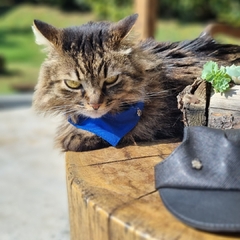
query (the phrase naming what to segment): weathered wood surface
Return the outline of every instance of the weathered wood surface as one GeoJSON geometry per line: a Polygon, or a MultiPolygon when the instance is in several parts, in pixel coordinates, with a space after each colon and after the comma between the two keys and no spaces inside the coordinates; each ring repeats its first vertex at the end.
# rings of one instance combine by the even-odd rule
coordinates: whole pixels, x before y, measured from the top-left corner
{"type": "Polygon", "coordinates": [[[214,128],[223,129],[240,129],[240,85],[236,85],[232,86],[229,90],[224,93],[209,92],[211,87],[209,84],[204,81],[198,80],[193,83],[193,84],[188,86],[179,94],[177,98],[178,102],[178,107],[183,113],[183,121],[185,126],[206,126],[214,128]]]}
{"type": "Polygon", "coordinates": [[[169,143],[161,142],[137,146],[129,146],[124,148],[118,149],[112,147],[100,150],[79,153],[69,152],[66,155],[66,169],[70,214],[71,240],[144,240],[148,239],[171,240],[191,240],[195,239],[202,240],[213,240],[240,239],[240,236],[227,236],[207,233],[196,230],[185,225],[173,217],[166,209],[162,203],[158,193],[155,189],[154,184],[154,166],[170,154],[180,143],[175,142],[169,143]]]}
{"type": "Polygon", "coordinates": [[[183,121],[185,126],[206,126],[207,124],[207,116],[208,100],[210,95],[209,92],[209,85],[207,82],[200,80],[196,80],[193,84],[188,86],[181,92],[179,94],[177,97],[178,107],[183,113],[183,121]]]}
{"type": "Polygon", "coordinates": [[[139,14],[139,17],[136,24],[135,29],[138,33],[139,34],[141,39],[146,39],[152,37],[154,37],[155,30],[157,19],[157,10],[158,0],[135,0],[134,3],[135,7],[134,5],[135,12],[139,14]]]}
{"type": "Polygon", "coordinates": [[[217,93],[213,93],[210,99],[209,111],[209,115],[208,126],[210,127],[224,129],[240,129],[240,85],[235,85],[230,89],[223,94],[217,93]]]}

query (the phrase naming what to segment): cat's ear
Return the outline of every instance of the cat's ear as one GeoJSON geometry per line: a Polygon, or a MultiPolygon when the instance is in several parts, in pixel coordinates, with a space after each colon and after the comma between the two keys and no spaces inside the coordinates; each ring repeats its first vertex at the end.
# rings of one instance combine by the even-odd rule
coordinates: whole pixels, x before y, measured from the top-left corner
{"type": "Polygon", "coordinates": [[[136,22],[137,18],[138,18],[138,14],[133,14],[123,19],[118,22],[113,24],[111,28],[111,30],[116,38],[120,41],[126,37],[130,32],[136,22]]]}
{"type": "Polygon", "coordinates": [[[43,45],[48,48],[51,47],[57,46],[59,44],[60,36],[60,30],[50,25],[39,20],[34,20],[32,28],[35,36],[36,42],[37,44],[42,45],[43,45]]]}

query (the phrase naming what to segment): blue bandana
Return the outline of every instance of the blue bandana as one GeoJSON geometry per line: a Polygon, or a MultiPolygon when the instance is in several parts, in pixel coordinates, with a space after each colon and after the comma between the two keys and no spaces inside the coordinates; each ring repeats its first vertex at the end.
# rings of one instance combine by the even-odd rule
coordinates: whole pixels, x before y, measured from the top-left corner
{"type": "Polygon", "coordinates": [[[108,113],[104,115],[100,118],[87,118],[83,116],[79,116],[76,124],[71,121],[70,117],[68,121],[77,128],[85,130],[94,133],[108,142],[113,146],[116,146],[123,136],[124,136],[136,126],[139,120],[144,106],[144,102],[139,102],[133,105],[132,105],[125,111],[116,114],[112,114],[108,113]]]}

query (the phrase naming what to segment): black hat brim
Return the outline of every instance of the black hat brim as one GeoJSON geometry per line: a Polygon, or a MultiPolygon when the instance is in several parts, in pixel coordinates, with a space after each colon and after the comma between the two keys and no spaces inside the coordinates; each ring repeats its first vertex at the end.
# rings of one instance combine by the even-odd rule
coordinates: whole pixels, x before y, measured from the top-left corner
{"type": "Polygon", "coordinates": [[[164,204],[169,211],[177,218],[183,222],[193,227],[198,229],[205,230],[213,232],[240,232],[240,191],[228,190],[229,191],[215,190],[208,190],[206,189],[202,190],[190,189],[168,188],[159,188],[159,193],[164,204]]]}

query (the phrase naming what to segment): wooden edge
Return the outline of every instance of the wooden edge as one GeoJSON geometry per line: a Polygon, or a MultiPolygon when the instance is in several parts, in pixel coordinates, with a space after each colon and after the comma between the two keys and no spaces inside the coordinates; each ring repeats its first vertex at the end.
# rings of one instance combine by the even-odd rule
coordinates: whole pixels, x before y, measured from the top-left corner
{"type": "MultiPolygon", "coordinates": [[[[140,155],[148,149],[149,153],[157,151],[170,154],[179,144],[163,143],[150,146],[131,146],[121,149],[108,148],[104,150],[73,154],[68,153],[66,157],[67,180],[70,214],[71,236],[72,240],[119,240],[172,239],[179,239],[186,240],[190,239],[213,240],[224,240],[229,239],[229,236],[217,235],[198,231],[183,224],[172,216],[167,210],[161,201],[159,195],[154,186],[154,166],[167,155],[161,155],[148,157],[140,155]],[[106,162],[100,162],[107,157],[112,157],[115,151],[115,157],[121,156],[125,156],[125,160],[106,162]],[[86,165],[87,160],[91,161],[91,164],[86,165]],[[135,158],[129,158],[129,156],[135,156],[135,158]],[[136,157],[139,153],[140,157],[136,157]]],[[[239,239],[238,237],[232,236],[232,239],[239,239]]]]}

